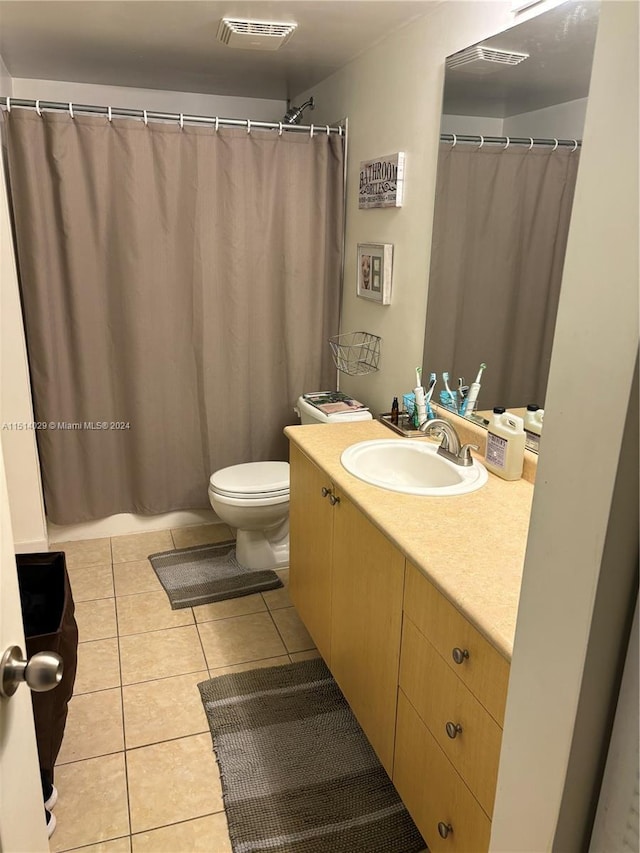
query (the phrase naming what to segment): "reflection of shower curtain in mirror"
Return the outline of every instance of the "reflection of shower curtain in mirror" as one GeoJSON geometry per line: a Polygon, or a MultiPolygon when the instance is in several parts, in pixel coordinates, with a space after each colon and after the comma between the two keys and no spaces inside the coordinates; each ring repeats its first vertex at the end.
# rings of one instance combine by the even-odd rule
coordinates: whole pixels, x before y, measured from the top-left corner
{"type": "Polygon", "coordinates": [[[6,115],[11,187],[36,421],[70,426],[38,430],[38,440],[48,518],[63,525],[123,512],[154,513],[208,506],[208,477],[217,468],[252,460],[288,458],[283,426],[294,421],[292,406],[300,392],[329,387],[336,379],[326,338],[337,332],[343,224],[343,139],[337,135],[252,131],[138,121],[31,111],[17,108],[6,115]]]}
{"type": "Polygon", "coordinates": [[[425,342],[424,369],[473,379],[482,361],[489,365],[483,376],[479,408],[524,406],[530,403],[544,403],[564,258],[579,157],[570,147],[529,147],[478,146],[442,143],[439,155],[425,342]]]}

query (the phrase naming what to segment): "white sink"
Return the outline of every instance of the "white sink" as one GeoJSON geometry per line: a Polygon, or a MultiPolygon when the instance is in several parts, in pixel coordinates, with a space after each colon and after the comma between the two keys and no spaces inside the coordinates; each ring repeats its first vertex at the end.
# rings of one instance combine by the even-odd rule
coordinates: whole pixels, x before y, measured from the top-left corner
{"type": "Polygon", "coordinates": [[[424,442],[418,439],[380,439],[360,442],[350,446],[342,453],[341,463],[349,473],[370,484],[390,490],[412,495],[429,496],[449,496],[465,494],[479,489],[488,481],[487,469],[475,459],[470,467],[459,466],[437,454],[438,445],[424,442]]]}

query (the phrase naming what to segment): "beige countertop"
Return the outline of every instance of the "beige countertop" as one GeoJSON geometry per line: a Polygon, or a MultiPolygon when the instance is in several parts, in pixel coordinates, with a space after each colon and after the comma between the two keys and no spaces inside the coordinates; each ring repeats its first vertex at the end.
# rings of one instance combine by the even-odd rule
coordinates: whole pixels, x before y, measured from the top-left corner
{"type": "Polygon", "coordinates": [[[448,497],[427,497],[406,495],[370,485],[349,474],[340,463],[341,452],[352,443],[379,438],[396,438],[400,441],[432,441],[427,438],[401,438],[376,420],[341,424],[292,426],[285,429],[285,433],[314,463],[325,471],[337,489],[349,498],[427,577],[478,629],[507,659],[511,659],[533,491],[533,484],[523,479],[507,482],[489,473],[489,480],[483,488],[470,494],[448,497]]]}

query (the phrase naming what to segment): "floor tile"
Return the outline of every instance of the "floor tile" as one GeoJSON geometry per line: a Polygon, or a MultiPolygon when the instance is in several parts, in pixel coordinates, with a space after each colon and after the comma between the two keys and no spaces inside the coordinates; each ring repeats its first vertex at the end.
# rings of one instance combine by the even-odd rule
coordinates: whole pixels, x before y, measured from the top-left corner
{"type": "Polygon", "coordinates": [[[204,671],[207,667],[195,625],[140,634],[120,637],[120,648],[123,684],[130,684],[194,672],[204,671]]]}
{"type": "Polygon", "coordinates": [[[254,614],[198,624],[198,628],[206,656],[209,669],[282,655],[286,650],[267,612],[254,614]]]}
{"type": "Polygon", "coordinates": [[[105,538],[56,543],[50,546],[49,551],[64,551],[67,569],[100,564],[110,564],[112,560],[110,538],[105,538]]]}
{"type": "Polygon", "coordinates": [[[122,751],[124,747],[121,689],[118,688],[73,696],[69,704],[63,742],[57,761],[58,765],[122,751]]]}
{"type": "Polygon", "coordinates": [[[266,606],[261,594],[248,595],[194,607],[193,610],[196,622],[203,622],[249,614],[266,610],[266,606]]]}
{"type": "Polygon", "coordinates": [[[300,661],[313,659],[321,657],[319,652],[316,648],[300,652],[294,652],[289,655],[291,661],[295,663],[300,661]]]}
{"type": "Polygon", "coordinates": [[[122,838],[106,841],[88,846],[83,846],[77,853],[131,853],[131,838],[128,836],[122,838]]]}
{"type": "Polygon", "coordinates": [[[120,686],[120,674],[117,638],[80,643],[78,647],[78,665],[74,689],[74,695],[112,688],[120,686]]]}
{"type": "Polygon", "coordinates": [[[167,595],[163,590],[120,597],[117,600],[117,619],[119,634],[121,636],[184,626],[194,622],[192,610],[188,607],[172,611],[167,595]]]}
{"type": "Polygon", "coordinates": [[[280,656],[253,661],[249,661],[244,663],[220,667],[215,669],[210,669],[210,674],[211,678],[227,674],[251,670],[253,669],[284,665],[290,663],[290,657],[287,655],[280,656]]]}
{"type": "Polygon", "coordinates": [[[129,825],[124,753],[90,759],[60,766],[56,769],[55,782],[59,795],[55,810],[57,822],[56,830],[49,842],[53,853],[130,834],[129,825]]]}
{"type": "Polygon", "coordinates": [[[208,679],[208,671],[204,671],[126,686],[123,691],[126,745],[128,749],[208,731],[208,725],[197,684],[208,679]]]}
{"type": "Polygon", "coordinates": [[[127,763],[132,832],[140,832],[177,822],[203,816],[223,809],[220,781],[216,761],[213,753],[210,734],[206,733],[127,751],[127,763]]]}
{"type": "Polygon", "coordinates": [[[100,599],[75,602],[75,616],[79,633],[79,642],[85,642],[93,640],[103,639],[117,636],[117,630],[114,598],[100,599]]]}
{"type": "Polygon", "coordinates": [[[271,610],[279,609],[293,606],[289,594],[288,588],[289,576],[289,569],[287,569],[276,570],[276,574],[280,577],[284,585],[283,587],[268,591],[262,593],[267,606],[271,610]]]}
{"type": "Polygon", "coordinates": [[[111,544],[114,564],[142,560],[146,559],[150,554],[174,549],[173,540],[169,530],[140,533],[112,537],[111,544]]]}
{"type": "Polygon", "coordinates": [[[233,532],[226,524],[219,523],[217,524],[210,524],[171,529],[171,532],[176,549],[195,546],[205,544],[213,544],[235,538],[233,532]]]}
{"type": "Polygon", "coordinates": [[[176,824],[133,836],[133,853],[176,853],[182,851],[193,853],[231,853],[232,849],[228,831],[227,821],[224,811],[212,815],[176,824]]]}
{"type": "Polygon", "coordinates": [[[68,572],[73,598],[75,603],[83,601],[108,598],[114,596],[112,564],[72,568],[68,572]]]}
{"type": "Polygon", "coordinates": [[[161,585],[148,559],[123,563],[116,563],[113,568],[115,595],[119,596],[130,595],[162,589],[161,585]]]}
{"type": "Polygon", "coordinates": [[[271,615],[284,641],[288,652],[296,652],[308,650],[314,648],[315,644],[298,615],[294,607],[290,607],[273,611],[271,615]]]}

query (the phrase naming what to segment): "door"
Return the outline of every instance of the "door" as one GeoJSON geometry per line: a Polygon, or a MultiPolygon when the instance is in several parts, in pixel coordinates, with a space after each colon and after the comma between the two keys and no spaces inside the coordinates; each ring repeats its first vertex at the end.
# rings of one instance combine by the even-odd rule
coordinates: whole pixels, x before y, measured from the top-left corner
{"type": "MultiPolygon", "coordinates": [[[[0,698],[0,849],[6,853],[41,853],[48,850],[48,845],[34,727],[31,699],[28,687],[23,683],[10,699],[0,698]]],[[[18,645],[24,653],[25,645],[6,484],[3,455],[0,451],[0,656],[9,646],[18,645]]]]}

